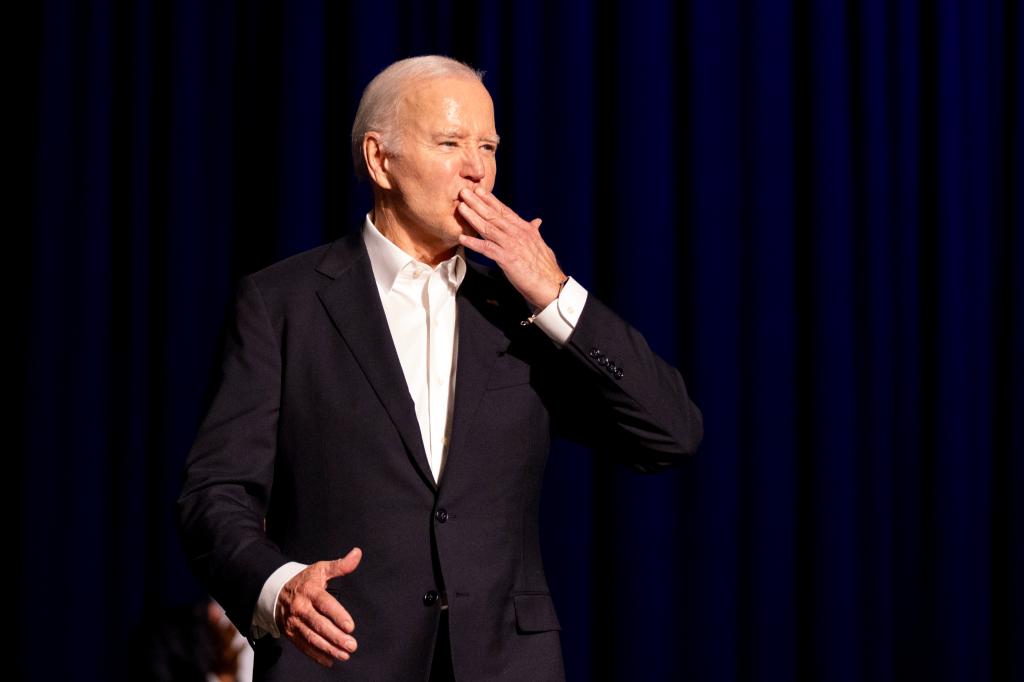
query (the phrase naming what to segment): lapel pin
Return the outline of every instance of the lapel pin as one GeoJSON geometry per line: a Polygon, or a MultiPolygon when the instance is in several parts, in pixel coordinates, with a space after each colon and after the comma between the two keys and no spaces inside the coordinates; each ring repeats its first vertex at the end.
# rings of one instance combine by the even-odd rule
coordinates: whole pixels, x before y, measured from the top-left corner
{"type": "Polygon", "coordinates": [[[486,299],[486,303],[493,306],[498,306],[499,304],[497,300],[493,299],[486,299]]]}

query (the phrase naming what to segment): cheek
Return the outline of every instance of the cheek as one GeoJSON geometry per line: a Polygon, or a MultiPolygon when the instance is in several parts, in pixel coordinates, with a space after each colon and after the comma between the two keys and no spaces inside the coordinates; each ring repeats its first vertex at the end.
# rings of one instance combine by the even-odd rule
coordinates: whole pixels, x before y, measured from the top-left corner
{"type": "Polygon", "coordinates": [[[422,193],[438,199],[443,198],[450,200],[454,197],[456,191],[452,189],[459,174],[448,164],[439,163],[430,168],[419,177],[417,183],[422,193]]]}
{"type": "Polygon", "coordinates": [[[496,180],[496,161],[493,157],[488,163],[487,171],[484,178],[483,183],[488,191],[492,191],[496,180]]]}

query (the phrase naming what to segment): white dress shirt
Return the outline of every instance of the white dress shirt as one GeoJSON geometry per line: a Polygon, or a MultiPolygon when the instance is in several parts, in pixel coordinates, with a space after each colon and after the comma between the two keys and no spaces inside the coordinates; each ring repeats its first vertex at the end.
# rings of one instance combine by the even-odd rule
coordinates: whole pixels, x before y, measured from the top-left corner
{"type": "MultiPolygon", "coordinates": [[[[435,481],[439,481],[443,471],[449,433],[457,367],[458,329],[456,294],[467,268],[463,247],[459,246],[456,255],[434,267],[419,262],[380,233],[367,214],[362,232],[374,277],[389,328],[415,408],[426,455],[435,481]]],[[[574,329],[587,298],[587,291],[571,277],[556,299],[536,315],[534,323],[559,346],[564,346],[574,329]]],[[[281,588],[307,565],[290,561],[279,568],[268,578],[261,591],[253,618],[253,634],[256,639],[268,633],[279,638],[275,615],[277,600],[281,588]]]]}
{"type": "Polygon", "coordinates": [[[429,465],[435,481],[439,481],[445,458],[455,376],[455,359],[457,355],[456,316],[456,292],[466,273],[466,264],[462,246],[453,257],[432,268],[415,259],[381,234],[368,218],[364,227],[364,238],[387,322],[414,405],[429,465]]]}

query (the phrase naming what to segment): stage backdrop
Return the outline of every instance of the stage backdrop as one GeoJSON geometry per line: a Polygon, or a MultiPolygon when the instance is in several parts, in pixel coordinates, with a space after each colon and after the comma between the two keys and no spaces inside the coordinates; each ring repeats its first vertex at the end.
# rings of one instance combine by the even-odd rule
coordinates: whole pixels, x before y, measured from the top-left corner
{"type": "Polygon", "coordinates": [[[690,0],[445,2],[48,0],[24,8],[8,30],[30,40],[10,66],[25,77],[10,135],[29,150],[10,188],[29,218],[8,225],[8,329],[15,342],[16,445],[9,488],[17,509],[6,619],[19,633],[14,654],[24,679],[116,679],[143,614],[201,594],[184,564],[172,518],[182,465],[200,417],[225,306],[237,277],[350,230],[367,208],[368,192],[352,180],[347,134],[362,85],[392,60],[422,53],[447,53],[486,71],[501,136],[497,194],[526,217],[538,217],[564,268],[643,331],[654,348],[681,368],[707,422],[701,453],[679,469],[656,477],[637,476],[569,443],[556,445],[544,497],[546,557],[572,680],[1004,680],[1024,678],[1024,298],[1022,14],[1018,0],[690,0]]]}

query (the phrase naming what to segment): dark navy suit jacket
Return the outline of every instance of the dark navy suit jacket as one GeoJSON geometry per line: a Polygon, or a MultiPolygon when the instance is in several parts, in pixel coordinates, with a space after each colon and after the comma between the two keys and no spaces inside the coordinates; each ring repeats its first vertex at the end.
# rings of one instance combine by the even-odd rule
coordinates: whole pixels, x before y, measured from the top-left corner
{"type": "Polygon", "coordinates": [[[355,618],[360,649],[348,660],[323,669],[286,641],[266,637],[256,642],[256,680],[424,680],[429,672],[441,605],[448,604],[454,670],[459,680],[563,680],[558,622],[542,567],[538,534],[539,493],[553,430],[602,447],[641,470],[658,470],[694,453],[702,435],[702,421],[678,372],[655,355],[638,333],[591,294],[566,347],[559,350],[538,328],[519,324],[530,311],[500,272],[471,263],[458,293],[458,355],[450,445],[439,485],[431,476],[411,398],[388,327],[361,235],[355,233],[286,260],[242,280],[228,333],[219,385],[187,462],[178,518],[191,567],[243,633],[249,633],[258,594],[271,573],[290,559],[307,563],[344,556],[354,545],[363,548],[363,560],[354,574],[332,581],[328,588],[355,618]]]}

